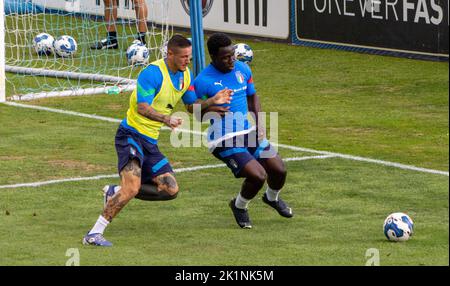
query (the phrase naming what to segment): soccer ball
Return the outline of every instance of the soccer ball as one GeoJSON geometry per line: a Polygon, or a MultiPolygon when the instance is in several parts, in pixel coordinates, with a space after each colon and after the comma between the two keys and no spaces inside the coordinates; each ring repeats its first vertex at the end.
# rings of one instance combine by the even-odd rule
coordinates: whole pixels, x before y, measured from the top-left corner
{"type": "Polygon", "coordinates": [[[144,65],[148,63],[149,59],[150,53],[147,47],[138,40],[135,40],[130,47],[126,50],[127,61],[129,65],[144,65]]]}
{"type": "Polygon", "coordinates": [[[45,55],[49,56],[48,55],[52,54],[53,51],[54,37],[47,33],[39,33],[33,40],[33,47],[37,54],[41,56],[45,55]]]}
{"type": "Polygon", "coordinates": [[[64,35],[57,38],[54,43],[54,49],[56,54],[61,57],[71,57],[76,53],[77,49],[77,43],[73,37],[66,35],[64,35]]]}
{"type": "Polygon", "coordinates": [[[393,241],[407,241],[413,235],[414,231],[414,225],[412,219],[407,215],[403,213],[397,212],[399,213],[392,213],[385,219],[383,229],[384,229],[384,233],[388,240],[393,241]]]}
{"type": "Polygon", "coordinates": [[[252,62],[253,58],[253,52],[249,45],[243,43],[239,43],[234,46],[235,48],[235,55],[236,59],[245,63],[249,64],[252,62]]]}

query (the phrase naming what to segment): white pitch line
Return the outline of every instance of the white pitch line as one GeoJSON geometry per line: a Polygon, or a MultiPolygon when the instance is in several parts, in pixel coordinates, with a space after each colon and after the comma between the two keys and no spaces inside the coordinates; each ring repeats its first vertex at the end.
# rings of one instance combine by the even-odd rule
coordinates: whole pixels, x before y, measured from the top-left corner
{"type": "Polygon", "coordinates": [[[46,185],[70,182],[87,181],[104,179],[113,178],[117,178],[120,176],[116,174],[114,175],[101,175],[90,177],[84,177],[72,178],[55,180],[43,181],[39,182],[25,183],[9,185],[0,185],[0,189],[16,188],[29,187],[38,187],[46,185]]]}
{"type": "MultiPolygon", "coordinates": [[[[449,176],[449,172],[437,170],[418,167],[411,165],[407,165],[399,163],[375,159],[357,156],[343,154],[325,151],[321,151],[312,149],[294,146],[283,144],[272,143],[272,144],[281,148],[304,152],[319,154],[324,155],[332,155],[332,156],[350,160],[377,164],[401,169],[447,176],[449,176]]],[[[12,102],[5,102],[4,104],[17,107],[27,108],[47,111],[70,115],[78,116],[86,118],[96,119],[111,122],[121,122],[121,120],[113,118],[87,114],[76,112],[57,109],[31,105],[23,104],[12,102]]],[[[206,134],[201,132],[185,129],[177,129],[178,132],[188,133],[192,134],[201,135],[206,134]]],[[[163,127],[162,130],[172,130],[167,127],[163,127]]]]}
{"type": "Polygon", "coordinates": [[[301,161],[313,159],[323,159],[334,158],[338,156],[332,155],[322,155],[320,156],[312,156],[296,157],[283,159],[283,161],[288,162],[297,161],[301,161]]]}
{"type": "Polygon", "coordinates": [[[92,119],[96,119],[98,120],[116,123],[119,123],[123,120],[108,117],[93,115],[77,112],[58,109],[39,106],[35,106],[31,105],[23,104],[12,102],[5,102],[4,104],[16,107],[26,108],[39,110],[57,113],[76,116],[81,117],[92,119]]]}
{"type": "Polygon", "coordinates": [[[409,170],[427,173],[436,174],[447,176],[449,176],[449,172],[424,168],[392,162],[375,159],[368,158],[356,156],[337,153],[325,151],[319,151],[311,149],[293,146],[282,144],[278,144],[274,143],[273,145],[283,148],[295,151],[300,151],[304,152],[320,154],[325,155],[332,155],[330,156],[357,161],[378,164],[386,166],[394,167],[405,170],[409,170]]]}
{"type": "MultiPolygon", "coordinates": [[[[89,177],[83,177],[53,180],[37,182],[16,184],[8,185],[0,185],[0,189],[18,188],[29,187],[38,187],[46,185],[62,183],[68,182],[89,181],[95,180],[115,178],[119,178],[119,175],[115,174],[113,175],[101,175],[89,177]]],[[[191,167],[182,168],[174,169],[175,174],[176,173],[191,172],[200,170],[226,167],[226,164],[215,164],[211,165],[206,165],[191,167]]],[[[326,155],[322,156],[311,156],[299,157],[287,158],[283,160],[287,162],[294,161],[301,161],[313,159],[323,159],[330,158],[336,156],[326,155]]]]}

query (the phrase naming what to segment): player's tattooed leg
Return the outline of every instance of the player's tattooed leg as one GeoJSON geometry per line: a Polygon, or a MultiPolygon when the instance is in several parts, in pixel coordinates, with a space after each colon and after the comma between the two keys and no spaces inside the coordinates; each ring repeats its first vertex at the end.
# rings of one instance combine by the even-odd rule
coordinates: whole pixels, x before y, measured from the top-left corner
{"type": "Polygon", "coordinates": [[[104,218],[111,222],[112,220],[123,208],[138,192],[140,187],[141,177],[141,169],[139,164],[137,160],[132,160],[124,167],[120,173],[121,179],[121,191],[117,193],[109,200],[102,214],[104,218]]]}
{"type": "Polygon", "coordinates": [[[158,190],[158,186],[156,184],[150,183],[146,183],[148,184],[142,184],[138,194],[134,198],[146,201],[163,201],[172,200],[176,198],[177,197],[177,193],[173,194],[172,195],[167,192],[164,190],[158,190]]]}
{"type": "Polygon", "coordinates": [[[141,176],[141,169],[138,162],[135,160],[131,160],[124,168],[121,173],[121,174],[125,172],[126,173],[132,173],[132,175],[140,178],[141,176]]]}
{"type": "Polygon", "coordinates": [[[175,178],[171,173],[166,173],[154,178],[154,182],[156,183],[159,192],[165,192],[171,196],[173,196],[177,194],[179,190],[179,188],[175,178]]]}

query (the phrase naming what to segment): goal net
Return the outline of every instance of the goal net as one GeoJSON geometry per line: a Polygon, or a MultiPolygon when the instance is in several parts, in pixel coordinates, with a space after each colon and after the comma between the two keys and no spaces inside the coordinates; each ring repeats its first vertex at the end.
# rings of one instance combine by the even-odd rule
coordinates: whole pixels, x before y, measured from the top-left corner
{"type": "MultiPolygon", "coordinates": [[[[4,0],[4,43],[6,82],[6,100],[29,100],[43,97],[80,95],[106,93],[116,93],[120,91],[128,91],[134,88],[137,75],[145,65],[130,65],[127,59],[127,49],[136,38],[138,31],[134,4],[134,0],[114,0],[117,4],[117,20],[115,24],[118,45],[118,49],[92,49],[93,45],[106,38],[107,34],[107,24],[105,18],[105,8],[103,0],[4,0]],[[64,35],[72,37],[78,47],[73,55],[60,56],[56,51],[38,54],[33,41],[40,33],[46,33],[52,36],[55,40],[64,35]]],[[[164,52],[164,45],[170,37],[172,30],[168,23],[169,0],[145,0],[148,12],[147,23],[146,45],[149,56],[148,62],[161,58],[164,52]]],[[[55,41],[54,48],[58,49],[55,41]]]]}

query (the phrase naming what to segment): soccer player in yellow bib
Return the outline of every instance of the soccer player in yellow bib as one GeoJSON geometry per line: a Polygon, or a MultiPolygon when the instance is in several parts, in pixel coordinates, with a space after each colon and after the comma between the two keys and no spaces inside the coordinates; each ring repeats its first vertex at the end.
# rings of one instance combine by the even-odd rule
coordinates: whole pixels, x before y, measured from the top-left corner
{"type": "Polygon", "coordinates": [[[108,185],[103,189],[105,195],[103,212],[93,227],[83,238],[83,244],[99,246],[112,246],[112,244],[103,237],[104,230],[113,219],[132,198],[154,201],[174,199],[177,195],[179,188],[168,160],[159,150],[157,145],[160,130],[163,125],[169,126],[173,129],[182,124],[182,119],[170,115],[181,98],[188,110],[192,110],[194,104],[201,104],[201,109],[205,110],[212,106],[230,103],[232,91],[227,89],[220,90],[215,96],[205,100],[197,99],[193,85],[193,77],[188,67],[192,54],[192,46],[190,41],[183,36],[175,35],[169,40],[167,58],[153,62],[139,74],[137,82],[137,87],[131,95],[127,116],[120,125],[116,134],[115,143],[118,159],[118,169],[121,179],[120,186],[108,185]]]}

